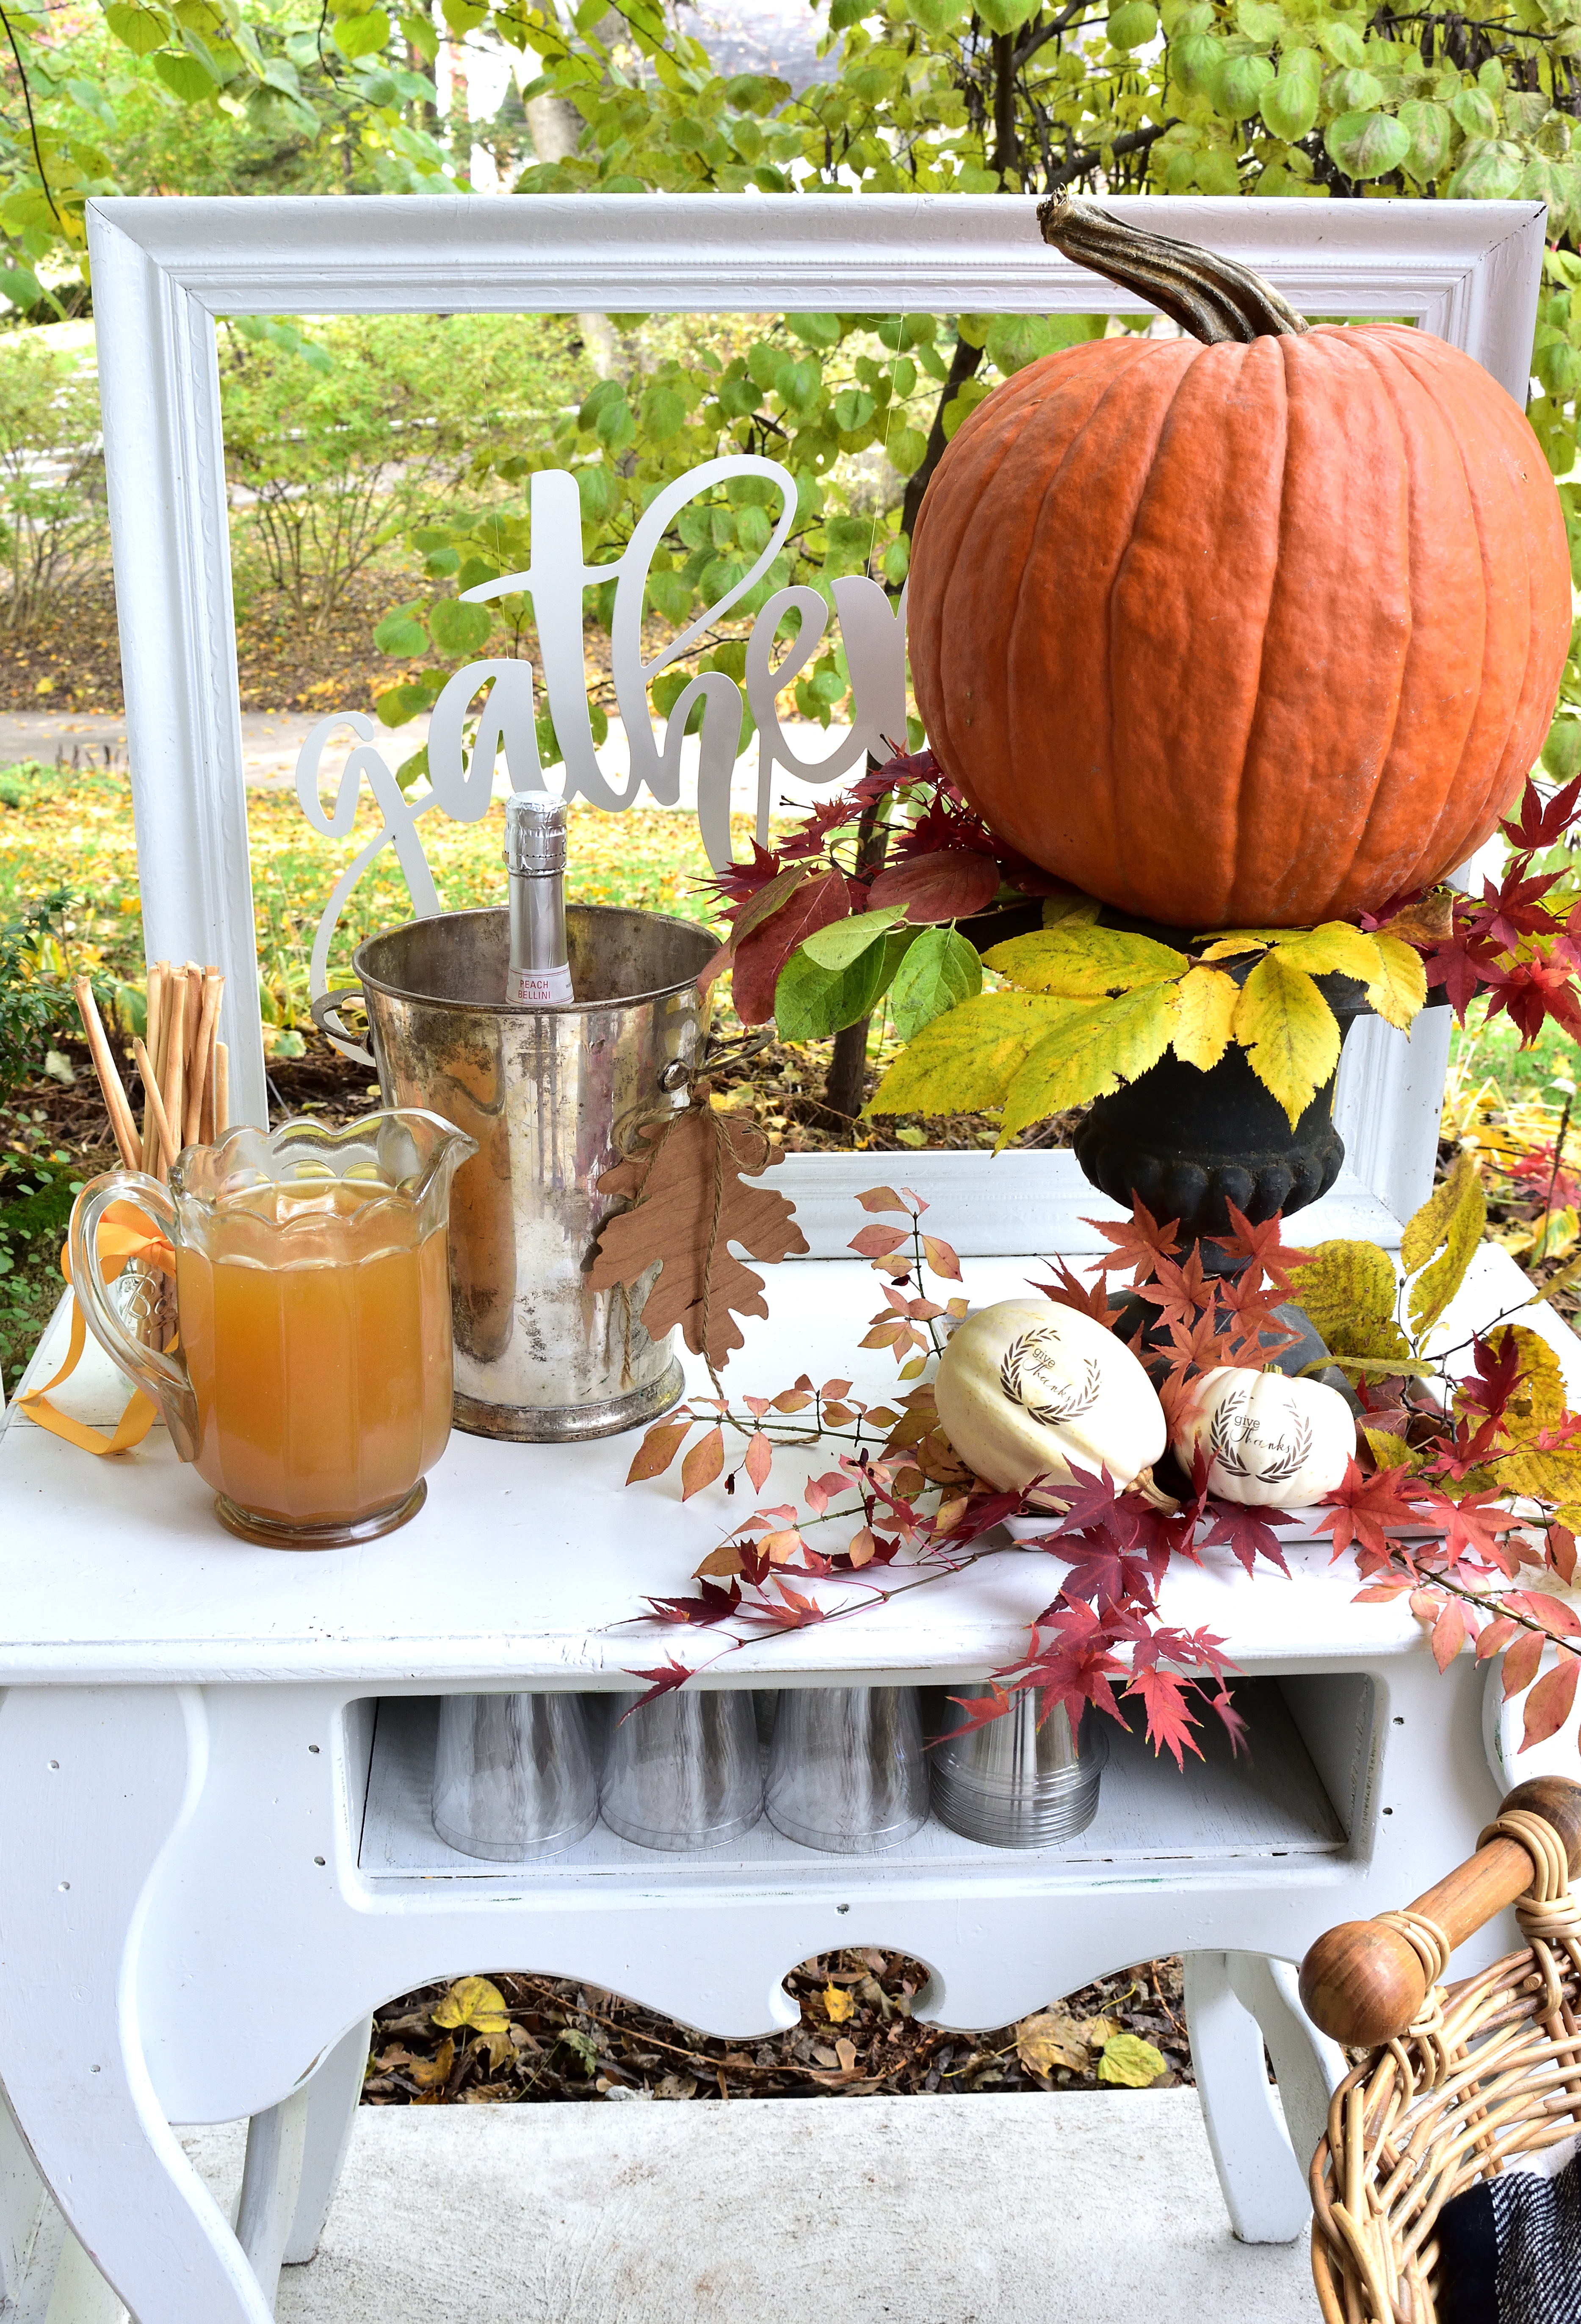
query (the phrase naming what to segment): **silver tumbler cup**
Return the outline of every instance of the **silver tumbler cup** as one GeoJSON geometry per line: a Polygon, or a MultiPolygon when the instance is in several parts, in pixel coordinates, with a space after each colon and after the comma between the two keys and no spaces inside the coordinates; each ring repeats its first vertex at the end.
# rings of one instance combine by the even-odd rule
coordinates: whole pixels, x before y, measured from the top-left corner
{"type": "Polygon", "coordinates": [[[560,1852],[587,1834],[596,1818],[596,1780],[583,1705],[574,1692],[447,1695],[441,1701],[432,1808],[434,1829],[448,1845],[471,1856],[512,1862],[560,1852]]]}
{"type": "Polygon", "coordinates": [[[785,1689],[780,1696],[769,1766],[766,1812],[785,1837],[822,1851],[852,1854],[878,1852],[901,1843],[920,1828],[928,1814],[929,1791],[917,1691],[910,1688],[818,1687],[785,1689]]]}
{"type": "MultiPolygon", "coordinates": [[[[1063,1705],[1039,1724],[1040,1701],[1035,1689],[1017,1693],[1008,1713],[965,1734],[950,1736],[962,1716],[955,1703],[944,1702],[939,1731],[946,1737],[929,1750],[933,1811],[942,1822],[963,1836],[995,1847],[1028,1849],[1052,1847],[1084,1831],[1096,1815],[1108,1743],[1102,1719],[1088,1708],[1074,1734],[1063,1705]]],[[[966,1700],[987,1693],[986,1685],[965,1685],[949,1691],[966,1700]]]]}
{"type": "Polygon", "coordinates": [[[747,1832],[762,1819],[763,1796],[763,1760],[751,1692],[703,1690],[678,1689],[636,1709],[642,1698],[635,1692],[615,1695],[599,1803],[605,1823],[619,1836],[645,1848],[678,1851],[717,1847],[747,1832]]]}

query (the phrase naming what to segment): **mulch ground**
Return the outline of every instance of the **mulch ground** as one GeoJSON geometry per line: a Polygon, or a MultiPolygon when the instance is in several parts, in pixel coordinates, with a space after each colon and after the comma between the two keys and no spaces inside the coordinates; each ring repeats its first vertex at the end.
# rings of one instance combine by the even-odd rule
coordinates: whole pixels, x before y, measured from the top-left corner
{"type": "MultiPolygon", "coordinates": [[[[237,622],[241,703],[245,709],[310,709],[350,704],[370,707],[374,695],[395,681],[395,667],[373,646],[372,629],[401,595],[400,582],[378,575],[352,583],[337,609],[318,628],[305,622],[273,591],[258,595],[237,622]]],[[[87,585],[24,637],[8,642],[0,661],[0,707],[11,711],[70,709],[117,715],[124,707],[114,592],[108,582],[87,585]]]]}
{"type": "MultiPolygon", "coordinates": [[[[465,1989],[432,1985],[392,2001],[376,2014],[365,2104],[577,2102],[606,2098],[703,2099],[1075,2090],[1105,2088],[1095,2068],[1040,2070],[1022,2052],[1038,2056],[1036,2020],[1007,2026],[966,2034],[919,2022],[912,2006],[929,1979],[926,1967],[902,1954],[874,1948],[815,1957],[783,1980],[800,2012],[798,2024],[759,2042],[733,2043],[706,2035],[595,1987],[526,1974],[496,1972],[488,1978],[504,2006],[486,2032],[455,2021],[471,1998],[465,1989]]],[[[1098,2042],[1114,2026],[1152,2044],[1167,2062],[1153,2089],[1192,2084],[1189,2048],[1181,2012],[1180,1960],[1177,1958],[1146,1963],[1088,1985],[1057,2006],[1076,2028],[1093,2024],[1098,2042]]]]}

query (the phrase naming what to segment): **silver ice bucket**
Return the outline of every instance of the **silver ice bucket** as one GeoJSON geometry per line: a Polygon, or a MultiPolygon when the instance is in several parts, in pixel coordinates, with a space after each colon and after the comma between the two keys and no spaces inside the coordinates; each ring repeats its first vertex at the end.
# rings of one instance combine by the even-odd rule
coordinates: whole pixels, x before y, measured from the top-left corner
{"type": "MultiPolygon", "coordinates": [[[[514,1440],[562,1441],[609,1434],[649,1420],[677,1400],[682,1383],[670,1340],[651,1341],[640,1313],[649,1285],[595,1295],[586,1284],[594,1243],[614,1204],[597,1192],[597,1180],[630,1149],[641,1121],[683,1103],[704,1043],[707,1010],[695,982],[717,942],[697,924],[646,912],[572,904],[567,913],[575,1004],[550,1010],[504,1002],[509,914],[503,908],[445,915],[408,923],[362,943],[353,957],[385,1105],[430,1109],[466,1131],[480,1149],[456,1175],[450,1209],[456,1425],[476,1434],[514,1440]]],[[[335,1013],[352,996],[343,988],[314,1009],[324,1029],[349,1038],[335,1013]]]]}

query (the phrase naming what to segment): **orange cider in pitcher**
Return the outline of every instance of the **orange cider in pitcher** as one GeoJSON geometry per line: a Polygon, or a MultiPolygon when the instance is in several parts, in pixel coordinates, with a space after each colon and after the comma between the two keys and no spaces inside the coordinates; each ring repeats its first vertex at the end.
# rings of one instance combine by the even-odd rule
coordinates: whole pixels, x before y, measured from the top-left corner
{"type": "Polygon", "coordinates": [[[444,1449],[450,1425],[452,1388],[451,1320],[446,1230],[377,1181],[325,1175],[253,1185],[220,1197],[200,1239],[180,1241],[176,1255],[180,1341],[197,1406],[196,1469],[232,1507],[285,1525],[312,1527],[354,1523],[400,1504],[444,1449]]]}

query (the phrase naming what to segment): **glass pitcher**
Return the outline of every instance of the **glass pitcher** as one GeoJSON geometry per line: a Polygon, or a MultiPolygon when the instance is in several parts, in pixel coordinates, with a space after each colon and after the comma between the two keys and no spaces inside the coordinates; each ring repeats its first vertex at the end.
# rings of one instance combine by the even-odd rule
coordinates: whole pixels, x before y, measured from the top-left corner
{"type": "Polygon", "coordinates": [[[158,1402],[178,1452],[216,1491],[220,1521],[244,1538],[285,1548],[330,1547],[374,1538],[401,1525],[422,1505],[425,1476],[448,1441],[453,1366],[446,1221],[453,1172],[476,1145],[435,1113],[401,1109],[340,1129],[299,1118],[270,1132],[240,1127],[211,1147],[188,1147],[171,1167],[169,1188],[144,1174],[118,1170],[92,1180],[77,1200],[69,1229],[73,1284],[89,1329],[121,1370],[158,1402]],[[178,1337],[168,1353],[133,1339],[96,1263],[99,1219],[112,1203],[131,1204],[153,1216],[172,1246],[178,1337]]]}

